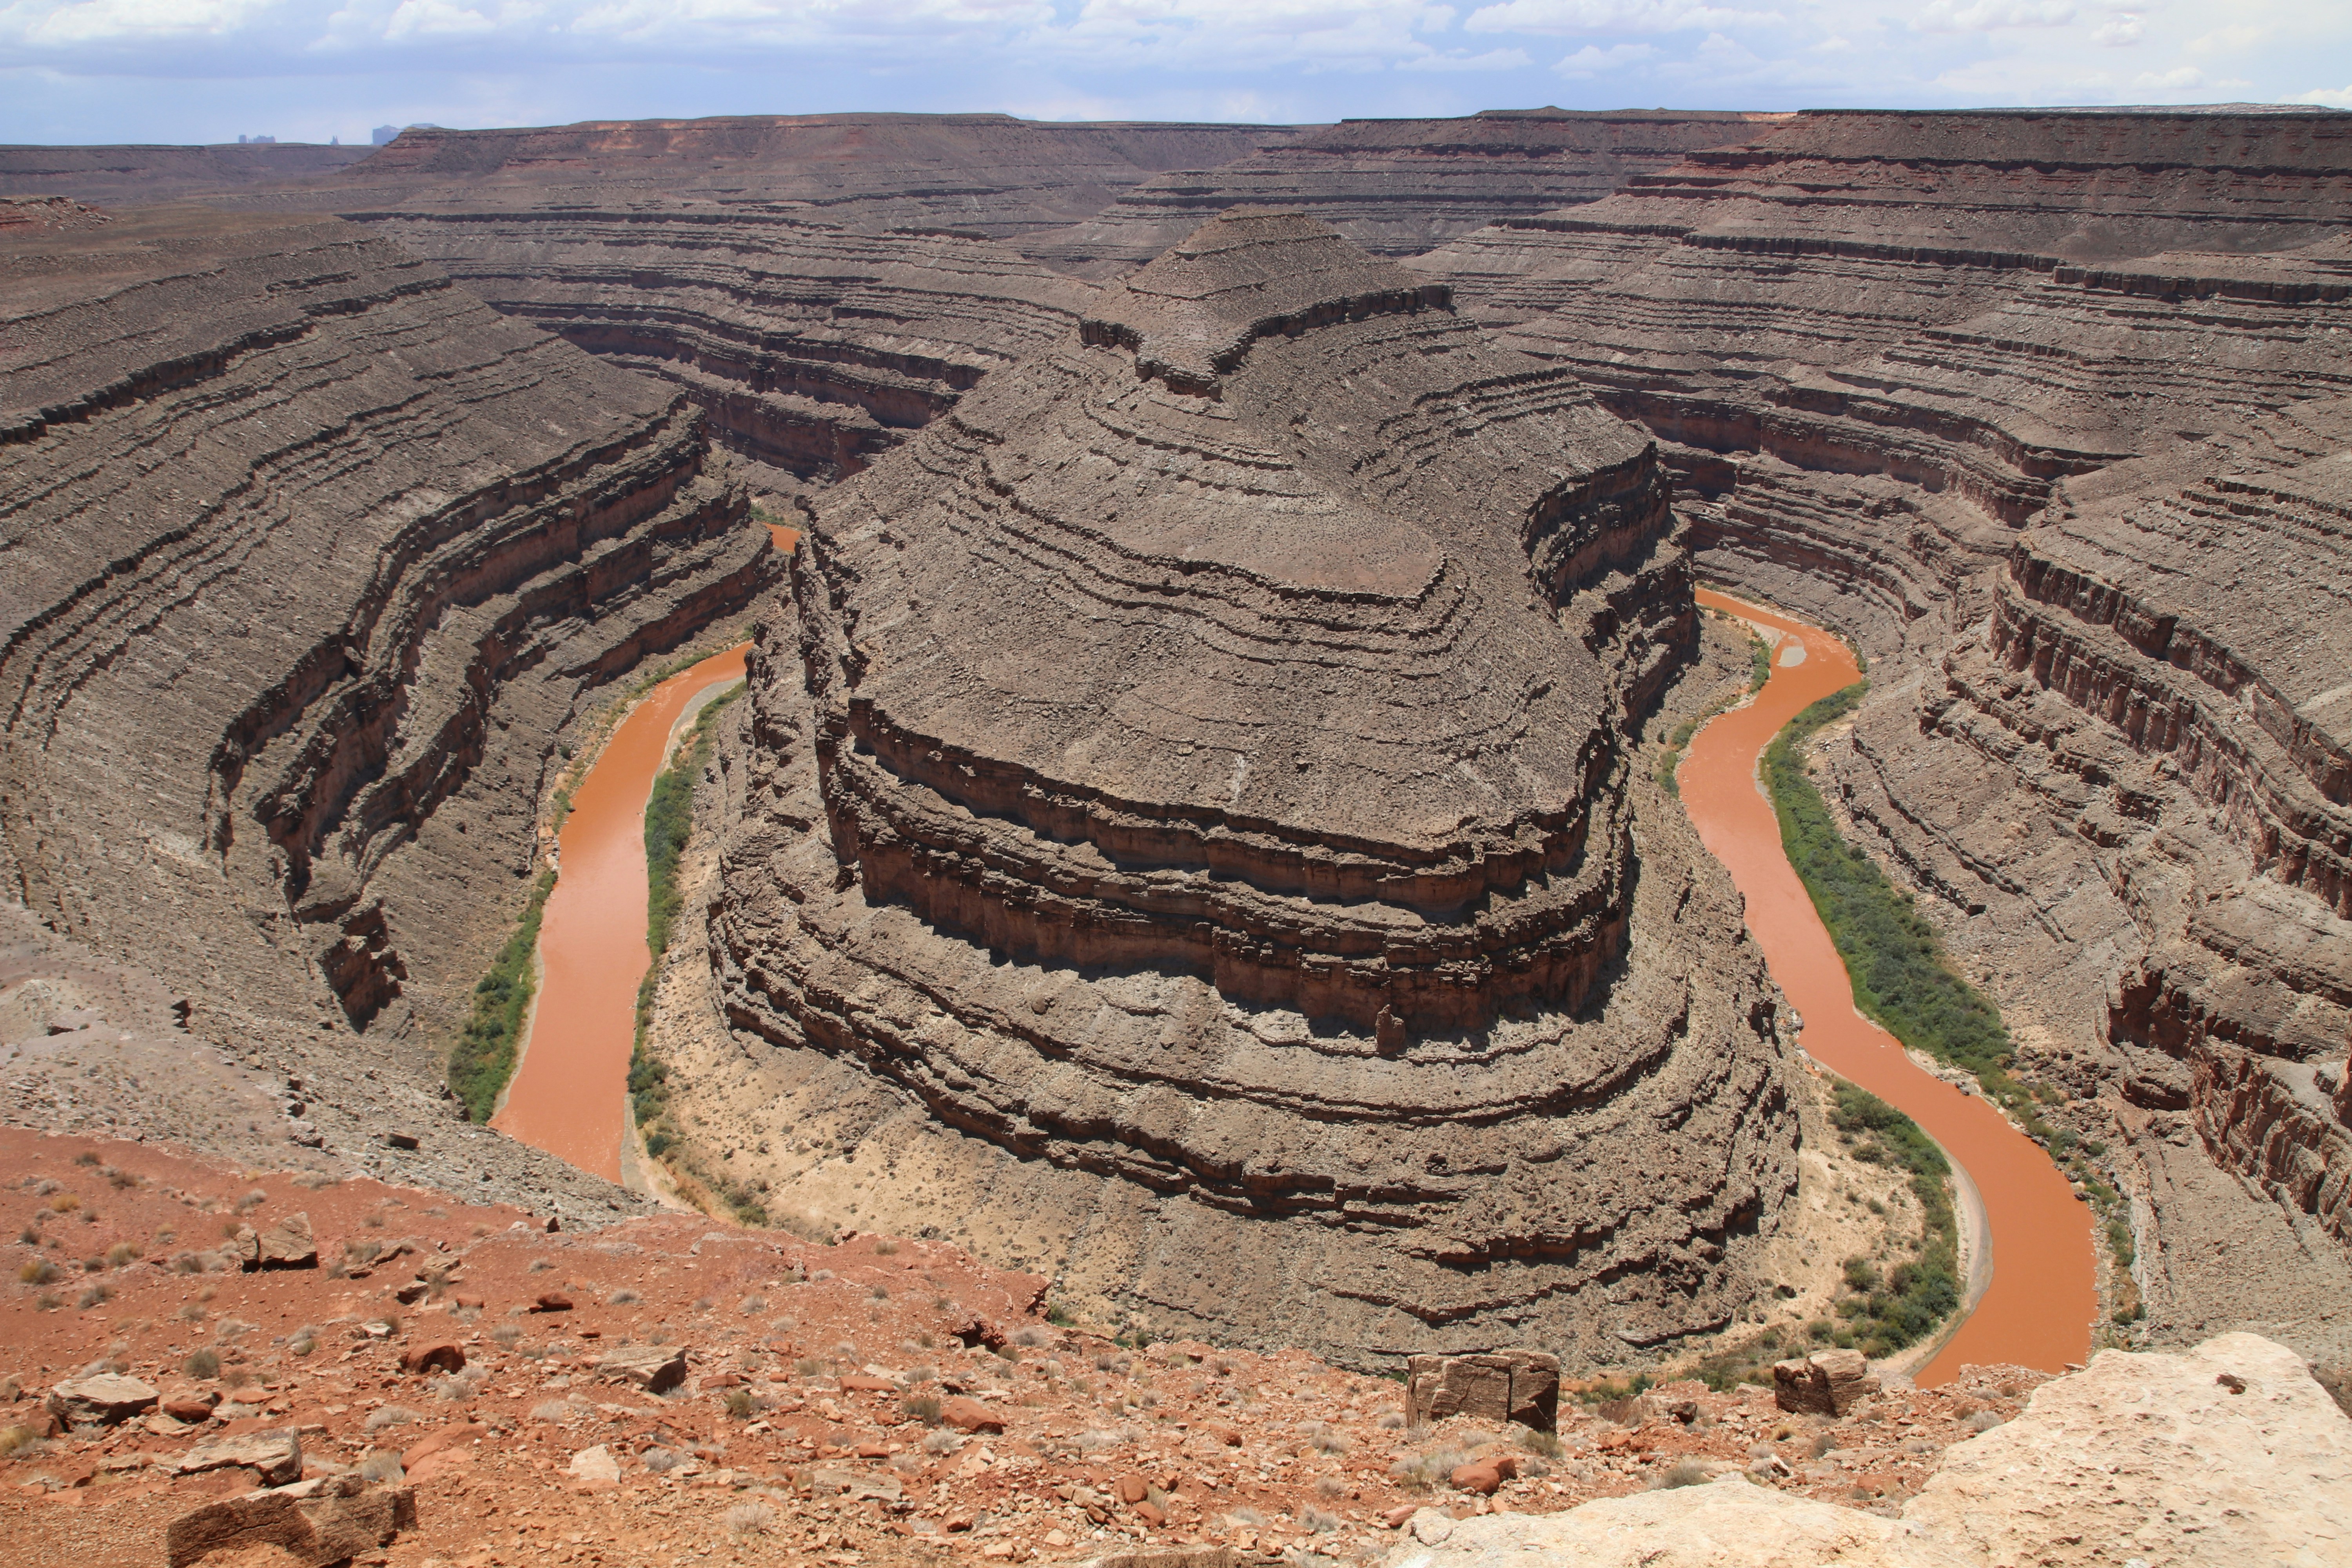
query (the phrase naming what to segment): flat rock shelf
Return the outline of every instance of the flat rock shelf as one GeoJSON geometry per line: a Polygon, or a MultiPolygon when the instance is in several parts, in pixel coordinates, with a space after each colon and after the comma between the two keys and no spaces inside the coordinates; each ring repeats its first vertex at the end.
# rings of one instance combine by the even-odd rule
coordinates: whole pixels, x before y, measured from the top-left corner
{"type": "Polygon", "coordinates": [[[1752,703],[1718,717],[1696,736],[1679,772],[1681,795],[1706,847],[1725,864],[1747,901],[1748,922],[1775,977],[1803,1020],[1801,1046],[1817,1062],[1909,1114],[1943,1149],[1979,1194],[1994,1272],[1968,1317],[1916,1373],[1922,1386],[1946,1382],[1965,1363],[2011,1363],[2054,1372],[2086,1360],[2097,1301],[2089,1212],[2042,1151],[1988,1103],[1917,1068],[1895,1038],[1856,1011],[1846,969],[1782,847],[1775,814],[1757,778],[1758,758],[1783,727],[1808,705],[1861,679],[1852,650],[1822,629],[1712,591],[1698,592],[1700,604],[1786,633],[1766,685],[1752,703]]]}

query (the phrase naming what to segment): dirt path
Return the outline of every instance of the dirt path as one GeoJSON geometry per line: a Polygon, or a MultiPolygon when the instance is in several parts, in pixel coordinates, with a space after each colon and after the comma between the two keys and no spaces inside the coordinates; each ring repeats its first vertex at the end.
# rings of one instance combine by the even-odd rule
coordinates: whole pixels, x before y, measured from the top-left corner
{"type": "Polygon", "coordinates": [[[1845,968],[1782,848],[1776,817],[1756,775],[1759,754],[1789,721],[1812,702],[1860,679],[1851,650],[1822,630],[1756,605],[1702,590],[1700,603],[1780,630],[1769,681],[1753,702],[1713,721],[1694,740],[1678,772],[1682,797],[1707,847],[1727,866],[1747,900],[1748,921],[1780,985],[1803,1019],[1802,1046],[1817,1061],[1913,1116],[1975,1184],[1984,1210],[1992,1277],[1975,1310],[1916,1375],[1922,1386],[1946,1382],[1963,1363],[2013,1363],[2053,1372],[2087,1359],[2090,1323],[2097,1308],[2089,1212],[2043,1152],[1987,1103],[1918,1068],[1892,1037],[1856,1013],[1845,968]]]}

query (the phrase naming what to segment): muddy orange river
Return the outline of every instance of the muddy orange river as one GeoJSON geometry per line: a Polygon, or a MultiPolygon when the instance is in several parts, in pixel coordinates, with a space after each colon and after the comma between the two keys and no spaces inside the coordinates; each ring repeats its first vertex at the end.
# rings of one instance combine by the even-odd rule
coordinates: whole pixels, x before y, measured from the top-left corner
{"type": "MultiPolygon", "coordinates": [[[[708,689],[744,679],[748,643],[704,660],[662,682],[625,717],[577,790],[559,839],[560,877],[545,908],[539,945],[542,972],[525,1051],[493,1127],[586,1170],[620,1182],[628,1064],[634,1045],[635,992],[652,959],[647,942],[647,870],[644,846],[645,811],[677,721],[708,689]]],[[[776,546],[790,552],[798,539],[793,529],[770,526],[776,546]]]]}
{"type": "Polygon", "coordinates": [[[2054,1372],[2086,1360],[2096,1299],[2089,1212],[2043,1151],[1988,1104],[1917,1068],[1892,1037],[1855,1011],[1847,971],[1782,847],[1776,816],[1757,778],[1760,753],[1789,721],[1808,706],[1860,678],[1847,647],[1826,632],[1778,613],[1703,589],[1700,603],[1790,634],[1777,647],[1769,681],[1753,702],[1714,720],[1696,736],[1678,772],[1681,795],[1707,847],[1727,866],[1746,900],[1747,921],[1776,978],[1802,1019],[1801,1045],[1822,1065],[1896,1106],[1917,1121],[1965,1173],[1979,1196],[1990,1238],[1991,1279],[1976,1309],[1916,1375],[1922,1386],[1945,1382],[1964,1363],[2012,1363],[2054,1372]]]}

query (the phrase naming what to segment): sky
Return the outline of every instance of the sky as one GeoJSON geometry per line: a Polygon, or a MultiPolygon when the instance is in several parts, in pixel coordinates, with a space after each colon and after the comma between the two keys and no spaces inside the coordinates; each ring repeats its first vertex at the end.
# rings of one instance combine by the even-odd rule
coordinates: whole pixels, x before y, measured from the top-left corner
{"type": "Polygon", "coordinates": [[[365,142],[375,125],[425,122],[465,128],[633,118],[867,110],[1001,111],[1031,118],[1307,122],[1353,117],[1446,115],[1511,107],[1735,109],[2294,102],[2352,109],[2352,0],[1509,0],[1441,5],[1406,0],[0,0],[0,142],[207,142],[266,134],[282,141],[365,142]]]}

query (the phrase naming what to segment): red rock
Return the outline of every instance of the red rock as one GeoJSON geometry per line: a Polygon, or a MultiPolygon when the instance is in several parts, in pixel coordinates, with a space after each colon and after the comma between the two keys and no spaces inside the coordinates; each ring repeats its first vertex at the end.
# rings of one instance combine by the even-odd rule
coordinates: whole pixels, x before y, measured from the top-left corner
{"type": "Polygon", "coordinates": [[[894,1451],[889,1446],[877,1443],[867,1443],[857,1445],[854,1452],[857,1458],[865,1459],[882,1459],[889,1458],[894,1451]]]}
{"type": "Polygon", "coordinates": [[[862,1374],[845,1374],[837,1379],[841,1390],[851,1392],[893,1392],[898,1385],[889,1379],[862,1374]]]}
{"type": "Polygon", "coordinates": [[[571,1311],[575,1304],[569,1296],[560,1292],[551,1291],[540,1294],[530,1310],[539,1313],[571,1311]]]}
{"type": "Polygon", "coordinates": [[[1450,1482],[1454,1488],[1482,1495],[1489,1495],[1496,1491],[1504,1479],[1497,1466],[1493,1461],[1474,1461],[1455,1468],[1449,1476],[1450,1482]]]}
{"type": "Polygon", "coordinates": [[[1149,1494],[1149,1484],[1141,1478],[1131,1474],[1119,1478],[1115,1484],[1117,1493],[1122,1503],[1136,1504],[1144,1501],[1149,1494]]]}
{"type": "Polygon", "coordinates": [[[462,1423],[446,1427],[422,1439],[402,1451],[401,1460],[404,1470],[412,1470],[425,1458],[488,1434],[489,1427],[478,1423],[462,1423]]]}
{"type": "Polygon", "coordinates": [[[1133,1513],[1149,1527],[1157,1528],[1166,1523],[1166,1516],[1160,1509],[1147,1501],[1132,1504],[1133,1513]]]}
{"type": "Polygon", "coordinates": [[[460,1293],[453,1295],[452,1300],[456,1306],[462,1310],[480,1310],[485,1309],[487,1303],[483,1298],[460,1293]]]}
{"type": "Polygon", "coordinates": [[[973,1528],[974,1517],[971,1512],[959,1512],[950,1515],[943,1522],[943,1530],[950,1533],[967,1531],[973,1528]]]}
{"type": "Polygon", "coordinates": [[[210,1419],[219,1396],[215,1394],[205,1393],[176,1393],[166,1397],[161,1404],[162,1412],[178,1421],[194,1424],[210,1419]]]}
{"type": "Polygon", "coordinates": [[[1005,1429],[1003,1417],[982,1402],[966,1396],[958,1396],[947,1400],[941,1406],[940,1417],[943,1424],[966,1432],[1001,1433],[1005,1429]]]}
{"type": "Polygon", "coordinates": [[[467,1363],[463,1348],[452,1342],[437,1341],[412,1345],[403,1352],[400,1360],[402,1371],[413,1374],[432,1372],[453,1373],[462,1370],[467,1363]]]}
{"type": "Polygon", "coordinates": [[[1230,1426],[1214,1425],[1205,1428],[1209,1434],[1228,1447],[1237,1447],[1242,1445],[1243,1439],[1241,1433],[1230,1426]]]}
{"type": "Polygon", "coordinates": [[[1402,1529],[1418,1510],[1419,1505],[1409,1503],[1387,1510],[1381,1515],[1381,1521],[1386,1528],[1392,1530],[1402,1529]]]}
{"type": "Polygon", "coordinates": [[[705,1389],[722,1389],[742,1385],[746,1381],[740,1374],[724,1372],[706,1375],[700,1379],[700,1386],[705,1389]]]}

